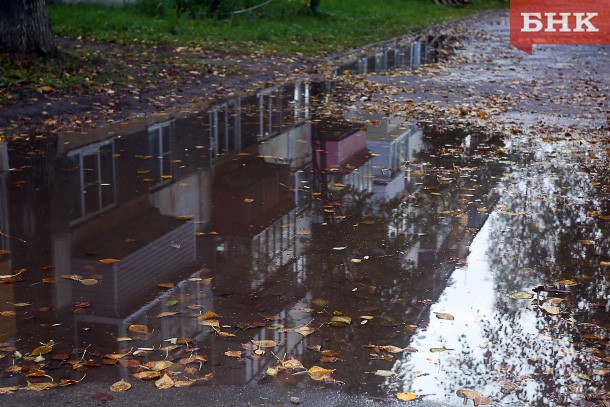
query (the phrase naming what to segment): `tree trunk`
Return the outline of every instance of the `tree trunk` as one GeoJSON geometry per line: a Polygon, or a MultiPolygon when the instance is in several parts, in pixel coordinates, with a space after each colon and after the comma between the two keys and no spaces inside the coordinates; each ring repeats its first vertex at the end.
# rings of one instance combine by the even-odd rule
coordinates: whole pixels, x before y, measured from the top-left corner
{"type": "Polygon", "coordinates": [[[317,10],[320,4],[320,0],[310,0],[310,8],[313,13],[317,12],[317,10]]]}
{"type": "Polygon", "coordinates": [[[53,39],[47,9],[46,0],[0,0],[0,49],[4,51],[23,54],[33,52],[46,56],[52,56],[56,53],[56,49],[53,39]]]}

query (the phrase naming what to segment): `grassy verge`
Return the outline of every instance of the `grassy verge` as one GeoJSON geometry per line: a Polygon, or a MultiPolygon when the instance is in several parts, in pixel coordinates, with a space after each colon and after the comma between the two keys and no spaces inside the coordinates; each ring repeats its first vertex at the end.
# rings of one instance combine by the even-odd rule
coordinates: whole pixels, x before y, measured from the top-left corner
{"type": "MultiPolygon", "coordinates": [[[[196,74],[206,62],[201,55],[202,48],[243,53],[281,54],[315,56],[358,47],[406,33],[411,30],[452,18],[463,17],[485,9],[506,7],[507,3],[500,0],[473,0],[464,7],[446,7],[435,4],[433,0],[322,0],[318,13],[312,14],[303,7],[303,0],[273,0],[268,4],[253,11],[218,19],[206,17],[194,18],[187,13],[177,13],[175,8],[166,7],[159,13],[146,12],[140,5],[126,5],[117,7],[85,4],[49,6],[53,32],[67,42],[58,58],[50,60],[37,59],[34,55],[23,58],[0,53],[0,107],[28,97],[38,98],[40,94],[95,94],[119,85],[118,91],[169,86],[190,82],[199,78],[196,74]],[[183,52],[173,52],[178,47],[187,50],[183,52]]],[[[177,0],[142,0],[148,4],[170,3],[177,0]]],[[[254,5],[264,0],[242,0],[254,5]]],[[[217,68],[207,68],[211,72],[217,68]]]]}
{"type": "Polygon", "coordinates": [[[507,3],[499,0],[471,0],[471,4],[461,7],[447,7],[435,4],[433,0],[322,0],[319,12],[314,15],[304,10],[302,2],[293,0],[273,0],[267,5],[253,11],[219,19],[206,18],[194,19],[187,14],[180,14],[170,8],[164,11],[161,16],[151,16],[136,6],[108,7],[82,4],[78,5],[52,5],[50,11],[55,32],[60,35],[74,37],[89,37],[104,41],[154,43],[173,42],[193,44],[204,44],[216,47],[236,47],[242,51],[275,51],[286,53],[322,54],[362,46],[369,43],[394,37],[407,31],[451,18],[458,18],[486,9],[507,7],[507,3]]]}

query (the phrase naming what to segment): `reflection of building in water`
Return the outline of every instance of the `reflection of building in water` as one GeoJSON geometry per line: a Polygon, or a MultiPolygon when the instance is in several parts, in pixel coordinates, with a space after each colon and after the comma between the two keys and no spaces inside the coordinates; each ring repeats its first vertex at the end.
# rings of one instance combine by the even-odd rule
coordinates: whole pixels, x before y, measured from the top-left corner
{"type": "Polygon", "coordinates": [[[417,41],[412,43],[405,47],[385,49],[372,55],[358,58],[334,69],[334,75],[340,75],[344,72],[352,72],[358,74],[364,74],[372,72],[380,72],[394,69],[407,68],[414,69],[423,63],[427,63],[431,61],[437,56],[433,54],[435,45],[417,41]]]}
{"type": "MultiPolygon", "coordinates": [[[[8,209],[7,181],[8,171],[8,157],[6,153],[6,144],[0,136],[0,275],[7,276],[13,274],[11,263],[11,257],[10,253],[11,249],[9,237],[10,235],[8,209]]],[[[0,320],[0,341],[5,341],[13,337],[16,331],[16,317],[3,316],[0,320]]],[[[15,302],[13,288],[13,284],[0,284],[0,310],[13,310],[11,304],[15,302]]]]}

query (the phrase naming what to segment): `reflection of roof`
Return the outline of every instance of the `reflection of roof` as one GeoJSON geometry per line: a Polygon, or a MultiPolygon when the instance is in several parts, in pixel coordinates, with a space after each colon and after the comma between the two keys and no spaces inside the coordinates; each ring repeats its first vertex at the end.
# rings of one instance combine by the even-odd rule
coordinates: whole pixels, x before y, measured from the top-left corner
{"type": "Polygon", "coordinates": [[[215,182],[215,186],[231,188],[244,188],[260,182],[260,180],[276,172],[284,166],[268,163],[262,160],[253,160],[248,163],[245,171],[235,171],[218,178],[215,182]]]}
{"type": "Polygon", "coordinates": [[[363,129],[363,125],[360,123],[353,123],[334,118],[324,118],[315,123],[313,132],[316,136],[322,134],[325,140],[330,141],[339,141],[351,135],[355,132],[363,129]]]}

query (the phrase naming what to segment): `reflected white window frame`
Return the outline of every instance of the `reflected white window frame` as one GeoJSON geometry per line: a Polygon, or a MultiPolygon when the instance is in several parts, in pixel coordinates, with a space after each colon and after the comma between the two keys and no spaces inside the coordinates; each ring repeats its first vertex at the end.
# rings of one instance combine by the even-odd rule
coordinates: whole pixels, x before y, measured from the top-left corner
{"type": "Polygon", "coordinates": [[[147,130],[149,149],[152,150],[153,145],[151,144],[154,142],[160,154],[157,156],[153,156],[151,152],[151,160],[156,160],[158,171],[154,172],[153,161],[150,162],[151,170],[151,174],[159,179],[157,180],[159,181],[149,186],[149,190],[157,188],[168,184],[173,181],[173,167],[171,162],[173,154],[172,147],[172,141],[174,133],[174,126],[175,120],[171,120],[164,122],[155,124],[148,127],[147,130]],[[165,173],[164,162],[164,158],[168,158],[168,173],[165,173]],[[168,141],[167,146],[165,146],[163,134],[168,133],[168,141]],[[163,178],[164,175],[172,176],[169,178],[163,178]],[[156,137],[157,140],[151,140],[156,137]],[[157,135],[153,134],[157,131],[157,135]]]}
{"type": "Polygon", "coordinates": [[[76,225],[94,217],[116,206],[117,189],[116,188],[116,169],[115,146],[116,137],[91,144],[90,144],[67,153],[66,157],[69,159],[78,159],[79,176],[80,216],[70,221],[70,226],[76,225]],[[95,183],[98,187],[98,209],[92,212],[86,213],[85,192],[85,178],[84,157],[92,155],[96,156],[95,183]],[[110,156],[112,173],[111,179],[111,183],[108,187],[112,188],[112,201],[109,205],[103,206],[102,201],[102,192],[101,167],[101,157],[100,152],[102,148],[109,145],[111,146],[111,152],[110,156]]]}
{"type": "Polygon", "coordinates": [[[226,155],[233,153],[238,153],[242,151],[241,140],[241,98],[237,97],[226,102],[213,106],[208,110],[209,126],[209,157],[211,163],[226,155]],[[223,127],[224,142],[225,148],[224,154],[221,155],[219,139],[220,135],[220,126],[223,127]],[[233,128],[231,128],[230,121],[232,115],[234,118],[233,128]],[[233,139],[234,149],[229,148],[231,139],[233,139]],[[234,112],[230,111],[234,108],[234,112]]]}

